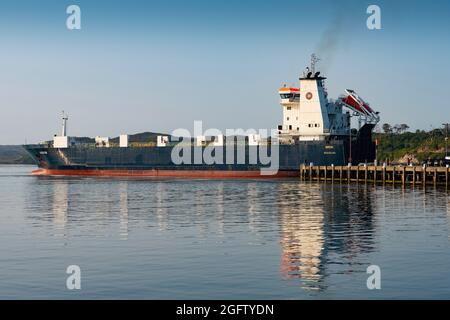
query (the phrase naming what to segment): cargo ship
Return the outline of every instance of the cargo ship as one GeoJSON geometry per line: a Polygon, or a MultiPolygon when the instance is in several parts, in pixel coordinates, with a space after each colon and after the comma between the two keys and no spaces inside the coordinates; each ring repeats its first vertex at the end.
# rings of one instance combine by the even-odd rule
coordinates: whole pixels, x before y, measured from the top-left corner
{"type": "Polygon", "coordinates": [[[157,135],[153,141],[146,141],[138,143],[131,141],[129,135],[123,134],[117,139],[110,139],[106,137],[84,140],[66,135],[68,117],[63,113],[61,134],[54,136],[52,141],[24,146],[39,168],[31,173],[35,175],[55,176],[162,177],[213,178],[253,178],[294,177],[299,175],[299,168],[301,164],[328,165],[339,165],[369,163],[375,161],[376,147],[372,139],[372,132],[380,119],[378,113],[353,90],[348,89],[336,100],[329,99],[325,84],[326,78],[315,70],[318,59],[312,55],[310,64],[299,79],[299,87],[283,85],[278,92],[282,109],[282,124],[265,137],[257,133],[237,136],[218,135],[214,136],[193,136],[183,138],[173,135],[157,135]],[[352,116],[357,118],[358,128],[352,129],[352,116]]]}

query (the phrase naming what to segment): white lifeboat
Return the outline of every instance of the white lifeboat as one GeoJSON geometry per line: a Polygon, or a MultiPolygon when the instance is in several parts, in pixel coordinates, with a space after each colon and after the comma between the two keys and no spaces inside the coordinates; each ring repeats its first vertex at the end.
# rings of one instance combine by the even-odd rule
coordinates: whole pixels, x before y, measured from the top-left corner
{"type": "Polygon", "coordinates": [[[374,111],[369,105],[369,104],[362,99],[354,90],[346,89],[346,94],[340,97],[338,101],[342,103],[346,107],[367,120],[367,122],[373,123],[377,124],[380,120],[379,113],[374,111]]]}

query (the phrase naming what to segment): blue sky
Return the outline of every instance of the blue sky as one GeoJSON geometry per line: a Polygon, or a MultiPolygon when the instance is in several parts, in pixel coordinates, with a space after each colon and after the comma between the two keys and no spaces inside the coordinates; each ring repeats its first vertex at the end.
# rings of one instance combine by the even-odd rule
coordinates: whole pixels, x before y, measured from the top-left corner
{"type": "Polygon", "coordinates": [[[409,124],[412,128],[428,129],[450,121],[450,106],[446,97],[450,78],[450,1],[290,1],[135,1],[40,1],[2,0],[0,4],[1,51],[0,58],[0,145],[46,140],[60,130],[60,110],[69,112],[69,134],[80,136],[111,135],[147,131],[168,132],[180,127],[192,129],[194,120],[204,120],[204,127],[224,128],[272,128],[281,122],[281,108],[278,104],[277,90],[282,83],[297,84],[299,74],[308,63],[310,54],[315,51],[322,59],[318,67],[328,78],[327,84],[331,97],[335,98],[347,88],[355,89],[381,113],[382,122],[409,124]],[[82,14],[82,30],[70,31],[66,28],[66,7],[71,4],[80,5],[82,14]],[[371,31],[366,28],[366,10],[369,4],[378,4],[382,11],[382,30],[371,31]]]}

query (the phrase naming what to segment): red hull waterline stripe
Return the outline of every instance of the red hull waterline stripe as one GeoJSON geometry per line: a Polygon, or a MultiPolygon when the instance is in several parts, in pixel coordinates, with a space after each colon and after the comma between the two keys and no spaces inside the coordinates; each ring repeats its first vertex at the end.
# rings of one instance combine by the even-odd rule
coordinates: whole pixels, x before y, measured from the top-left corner
{"type": "Polygon", "coordinates": [[[261,178],[266,179],[275,178],[298,177],[300,172],[296,171],[279,171],[273,175],[262,175],[260,171],[235,171],[213,170],[74,170],[66,169],[62,170],[54,169],[40,169],[32,171],[32,175],[41,176],[81,176],[114,177],[169,177],[192,178],[261,178]]]}

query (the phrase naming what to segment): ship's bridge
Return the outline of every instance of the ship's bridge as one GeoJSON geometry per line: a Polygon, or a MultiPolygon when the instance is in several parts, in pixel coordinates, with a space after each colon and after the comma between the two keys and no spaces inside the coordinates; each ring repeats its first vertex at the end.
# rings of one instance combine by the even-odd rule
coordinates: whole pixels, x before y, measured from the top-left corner
{"type": "Polygon", "coordinates": [[[281,100],[281,104],[284,105],[298,104],[300,100],[300,90],[299,88],[287,87],[285,86],[281,88],[280,87],[279,92],[281,100]]]}

